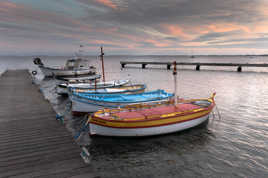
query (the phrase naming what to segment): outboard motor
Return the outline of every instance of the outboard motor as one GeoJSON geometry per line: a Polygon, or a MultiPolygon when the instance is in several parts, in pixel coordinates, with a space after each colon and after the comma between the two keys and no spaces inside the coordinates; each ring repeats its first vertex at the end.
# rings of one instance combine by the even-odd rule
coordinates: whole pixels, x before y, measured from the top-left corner
{"type": "Polygon", "coordinates": [[[33,61],[35,65],[43,66],[43,64],[40,58],[38,56],[36,59],[35,57],[33,61]]]}

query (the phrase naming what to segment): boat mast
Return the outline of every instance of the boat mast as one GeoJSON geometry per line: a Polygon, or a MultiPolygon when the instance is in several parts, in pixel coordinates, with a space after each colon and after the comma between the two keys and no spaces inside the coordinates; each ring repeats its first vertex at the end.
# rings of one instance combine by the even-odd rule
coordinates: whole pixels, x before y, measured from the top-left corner
{"type": "Polygon", "coordinates": [[[175,97],[174,102],[175,106],[176,106],[178,102],[177,91],[177,73],[176,66],[176,62],[175,60],[173,64],[174,66],[173,70],[174,82],[174,93],[175,97]]]}
{"type": "Polygon", "coordinates": [[[105,82],[105,77],[104,66],[104,62],[103,58],[104,54],[103,52],[103,48],[101,45],[101,53],[100,57],[102,62],[102,70],[103,78],[103,82],[105,82]]]}

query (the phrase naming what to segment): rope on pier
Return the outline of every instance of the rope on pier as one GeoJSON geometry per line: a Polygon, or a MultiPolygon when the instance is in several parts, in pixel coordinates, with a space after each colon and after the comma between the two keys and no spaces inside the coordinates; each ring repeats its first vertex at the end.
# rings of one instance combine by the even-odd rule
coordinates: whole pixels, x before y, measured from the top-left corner
{"type": "Polygon", "coordinates": [[[88,115],[87,115],[81,120],[83,121],[87,120],[86,121],[78,131],[75,135],[74,138],[75,140],[79,140],[81,136],[82,133],[85,132],[89,132],[89,122],[88,115]]]}
{"type": "Polygon", "coordinates": [[[64,119],[67,113],[70,112],[71,108],[71,101],[68,101],[66,104],[65,110],[64,110],[63,114],[61,114],[57,113],[56,116],[56,120],[59,120],[63,125],[64,123],[64,119]]]}

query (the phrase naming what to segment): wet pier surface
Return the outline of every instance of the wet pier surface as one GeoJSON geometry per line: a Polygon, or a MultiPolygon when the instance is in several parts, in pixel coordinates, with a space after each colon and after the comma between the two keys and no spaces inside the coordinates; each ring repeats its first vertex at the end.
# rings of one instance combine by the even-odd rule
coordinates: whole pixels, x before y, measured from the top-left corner
{"type": "Polygon", "coordinates": [[[15,71],[6,71],[0,78],[0,134],[0,177],[21,177],[19,178],[40,177],[95,177],[92,174],[92,168],[84,163],[80,155],[81,150],[65,127],[55,120],[55,113],[47,100],[45,100],[37,85],[32,84],[31,76],[27,70],[17,70],[15,71]]]}

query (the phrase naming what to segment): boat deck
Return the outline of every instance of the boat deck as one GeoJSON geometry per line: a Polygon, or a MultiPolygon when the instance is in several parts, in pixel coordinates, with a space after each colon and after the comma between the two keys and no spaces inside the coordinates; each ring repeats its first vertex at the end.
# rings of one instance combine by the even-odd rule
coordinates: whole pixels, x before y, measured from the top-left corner
{"type": "MultiPolygon", "coordinates": [[[[179,112],[183,112],[198,109],[202,108],[201,107],[193,104],[183,103],[185,104],[178,104],[176,108],[174,105],[166,105],[158,107],[154,107],[145,109],[141,109],[133,111],[131,111],[117,112],[112,115],[116,117],[117,118],[121,118],[121,120],[128,121],[145,120],[149,119],[147,117],[153,116],[157,116],[158,117],[162,115],[170,114],[179,112]]],[[[110,116],[105,116],[105,114],[104,114],[100,117],[108,120],[110,120],[108,119],[114,120],[114,118],[110,116]]]]}
{"type": "Polygon", "coordinates": [[[15,71],[6,71],[0,78],[0,134],[0,177],[18,177],[22,178],[37,177],[94,177],[92,169],[90,166],[85,164],[80,156],[81,149],[79,147],[74,141],[70,133],[66,130],[65,126],[58,123],[55,119],[55,113],[47,100],[46,101],[36,85],[32,83],[31,76],[27,70],[17,70],[15,71]]]}

